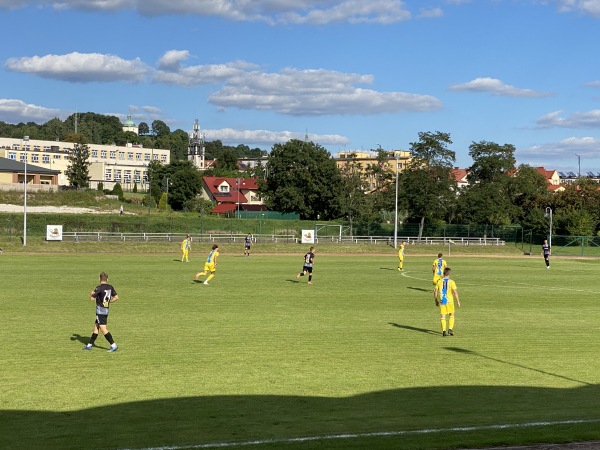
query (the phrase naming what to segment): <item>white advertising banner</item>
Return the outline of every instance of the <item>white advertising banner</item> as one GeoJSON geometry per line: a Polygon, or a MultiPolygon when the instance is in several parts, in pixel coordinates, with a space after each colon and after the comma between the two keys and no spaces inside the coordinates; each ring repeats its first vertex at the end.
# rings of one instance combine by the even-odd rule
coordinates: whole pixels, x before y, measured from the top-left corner
{"type": "Polygon", "coordinates": [[[301,243],[306,244],[313,244],[315,243],[314,234],[314,230],[302,230],[302,236],[301,243]]]}
{"type": "Polygon", "coordinates": [[[49,241],[62,241],[62,225],[47,225],[47,229],[46,240],[49,241]]]}

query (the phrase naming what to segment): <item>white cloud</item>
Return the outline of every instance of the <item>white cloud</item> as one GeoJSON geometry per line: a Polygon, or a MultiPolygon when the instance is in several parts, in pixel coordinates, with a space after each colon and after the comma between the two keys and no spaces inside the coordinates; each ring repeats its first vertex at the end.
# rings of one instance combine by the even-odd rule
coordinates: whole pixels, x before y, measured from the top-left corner
{"type": "Polygon", "coordinates": [[[10,71],[34,74],[44,78],[56,79],[74,82],[104,82],[119,81],[138,82],[144,80],[149,68],[138,58],[131,60],[125,60],[116,56],[94,53],[82,53],[75,52],[64,55],[53,55],[13,58],[9,58],[5,63],[5,68],[10,71]]]}
{"type": "Polygon", "coordinates": [[[558,127],[567,128],[591,128],[596,129],[600,127],[600,110],[592,110],[587,112],[577,112],[567,117],[561,117],[562,111],[555,111],[547,114],[537,119],[536,122],[538,128],[554,128],[558,127]]]}
{"type": "Polygon", "coordinates": [[[506,84],[498,79],[487,77],[477,78],[471,81],[464,83],[450,85],[449,89],[455,91],[479,93],[487,93],[498,96],[523,97],[545,97],[553,95],[551,93],[519,88],[506,84]]]}
{"type": "Polygon", "coordinates": [[[584,14],[589,15],[596,18],[600,18],[600,0],[550,0],[557,4],[559,11],[564,12],[580,12],[584,14]]]}
{"type": "Polygon", "coordinates": [[[320,69],[316,70],[300,70],[289,68],[277,73],[269,73],[249,72],[233,78],[219,91],[209,96],[209,102],[223,108],[232,107],[273,111],[289,115],[367,114],[371,114],[412,111],[428,111],[440,109],[443,104],[433,96],[396,92],[381,92],[356,87],[357,84],[372,84],[373,76],[342,73],[320,69]]]}
{"type": "Polygon", "coordinates": [[[592,137],[570,137],[560,141],[547,143],[542,144],[523,149],[517,150],[516,155],[520,162],[523,159],[541,161],[546,161],[539,165],[543,165],[548,168],[553,165],[557,165],[563,161],[567,161],[571,167],[577,164],[577,155],[581,156],[581,160],[597,160],[600,153],[600,139],[592,137]]]}
{"type": "Polygon", "coordinates": [[[443,17],[444,14],[442,9],[440,8],[429,8],[427,9],[422,9],[419,14],[418,18],[434,18],[443,17]]]}
{"type": "Polygon", "coordinates": [[[52,109],[32,104],[28,104],[20,100],[14,99],[0,99],[0,120],[9,123],[29,122],[30,121],[38,123],[42,122],[44,123],[54,118],[58,117],[64,120],[69,114],[69,113],[56,109],[52,109]]]}
{"type": "Polygon", "coordinates": [[[172,50],[165,53],[157,62],[158,70],[152,73],[152,80],[157,83],[173,84],[183,86],[189,86],[209,84],[222,83],[236,76],[258,67],[257,65],[243,61],[237,61],[221,64],[200,65],[192,66],[183,66],[182,63],[190,57],[188,50],[172,50]]]}
{"type": "MultiPolygon", "coordinates": [[[[284,143],[292,139],[304,139],[305,133],[301,132],[283,131],[255,130],[238,130],[229,128],[214,130],[204,130],[206,139],[210,141],[218,139],[225,143],[235,144],[242,143],[249,145],[257,145],[270,146],[277,143],[284,143]]],[[[324,145],[345,145],[349,143],[349,138],[339,135],[329,135],[309,134],[309,139],[314,142],[324,145]]]]}
{"type": "Polygon", "coordinates": [[[175,14],[182,15],[215,16],[234,21],[260,21],[272,24],[294,23],[299,24],[324,24],[337,22],[358,23],[372,23],[389,24],[410,19],[411,15],[401,0],[288,0],[190,0],[184,1],[160,0],[0,0],[0,9],[13,9],[30,5],[48,6],[56,10],[77,10],[106,12],[128,10],[133,10],[142,15],[153,16],[175,14]]]}

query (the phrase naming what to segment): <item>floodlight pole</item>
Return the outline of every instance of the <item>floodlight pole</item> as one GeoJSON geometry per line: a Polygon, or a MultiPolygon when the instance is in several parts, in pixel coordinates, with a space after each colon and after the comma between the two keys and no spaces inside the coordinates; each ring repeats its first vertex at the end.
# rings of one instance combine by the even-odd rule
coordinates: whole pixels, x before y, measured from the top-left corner
{"type": "Polygon", "coordinates": [[[25,153],[24,176],[24,209],[23,232],[23,246],[26,246],[27,234],[27,158],[27,148],[29,144],[29,136],[23,136],[23,149],[25,153]]]}
{"type": "Polygon", "coordinates": [[[552,246],[552,215],[553,213],[551,208],[550,207],[546,207],[545,212],[545,216],[548,217],[549,217],[549,236],[548,243],[551,248],[552,246]]]}
{"type": "Polygon", "coordinates": [[[394,228],[394,248],[397,249],[397,243],[398,221],[398,171],[399,157],[399,153],[395,153],[396,168],[395,181],[395,205],[394,228]]]}

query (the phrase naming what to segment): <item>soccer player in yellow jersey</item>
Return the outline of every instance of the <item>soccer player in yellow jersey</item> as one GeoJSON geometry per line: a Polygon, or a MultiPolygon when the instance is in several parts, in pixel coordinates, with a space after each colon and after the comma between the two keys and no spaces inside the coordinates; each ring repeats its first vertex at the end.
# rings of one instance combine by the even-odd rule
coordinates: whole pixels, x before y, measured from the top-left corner
{"type": "Polygon", "coordinates": [[[403,264],[405,252],[405,246],[406,242],[404,241],[403,240],[400,246],[399,245],[398,256],[399,260],[398,267],[398,271],[402,271],[403,269],[403,264]]]}
{"type": "Polygon", "coordinates": [[[442,257],[442,253],[438,253],[438,258],[435,259],[432,264],[432,269],[433,279],[432,283],[435,287],[437,283],[443,276],[444,270],[447,266],[446,261],[442,257]]]}
{"type": "Polygon", "coordinates": [[[205,262],[203,271],[196,273],[195,277],[196,281],[200,276],[206,275],[208,271],[210,274],[202,284],[208,285],[210,280],[214,277],[216,270],[217,263],[217,259],[219,255],[218,249],[218,245],[212,245],[212,249],[208,257],[206,262],[205,262]]]}
{"type": "Polygon", "coordinates": [[[191,248],[191,239],[190,235],[186,235],[188,236],[183,240],[181,244],[182,256],[181,261],[184,262],[189,262],[189,257],[188,259],[189,251],[191,248]]]}
{"type": "Polygon", "coordinates": [[[455,282],[450,279],[450,275],[451,269],[447,267],[444,270],[443,277],[437,283],[434,292],[435,305],[439,307],[442,333],[444,337],[448,335],[453,336],[454,334],[453,330],[455,322],[454,310],[454,299],[458,308],[461,306],[455,282]],[[447,324],[446,317],[448,315],[448,322],[447,324]]]}

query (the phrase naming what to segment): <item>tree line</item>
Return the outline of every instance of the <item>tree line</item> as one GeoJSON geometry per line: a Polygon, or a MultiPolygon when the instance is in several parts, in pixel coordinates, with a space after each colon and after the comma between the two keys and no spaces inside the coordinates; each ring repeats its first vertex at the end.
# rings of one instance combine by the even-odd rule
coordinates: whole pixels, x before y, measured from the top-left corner
{"type": "MultiPolygon", "coordinates": [[[[542,234],[548,231],[547,207],[552,209],[555,234],[596,235],[600,230],[600,186],[592,180],[581,178],[561,192],[549,192],[545,177],[532,167],[525,165],[516,166],[515,146],[486,141],[472,142],[468,150],[473,163],[467,169],[468,186],[459,188],[452,173],[456,160],[456,153],[450,148],[452,141],[449,132],[418,132],[418,139],[408,145],[412,158],[406,167],[398,173],[389,167],[390,153],[380,148],[372,151],[377,155],[374,163],[365,168],[355,155],[351,155],[340,169],[332,156],[324,147],[312,142],[293,140],[273,146],[270,152],[244,145],[226,146],[220,140],[205,142],[206,160],[216,159],[215,166],[202,174],[229,177],[259,177],[260,194],[269,209],[286,213],[297,212],[303,220],[342,220],[350,225],[351,233],[360,233],[362,229],[393,220],[396,210],[396,186],[398,194],[398,219],[404,223],[419,223],[421,231],[425,224],[521,225],[524,229],[542,234]],[[264,163],[239,171],[238,158],[264,158],[264,163]],[[368,180],[373,180],[377,188],[370,192],[368,180]]],[[[89,180],[87,173],[89,152],[88,144],[134,144],[171,150],[171,163],[166,166],[154,161],[149,166],[150,187],[144,202],[153,205],[168,204],[173,210],[195,210],[208,212],[211,206],[198,198],[202,188],[201,175],[187,159],[188,134],[180,129],[173,131],[162,121],[139,124],[139,135],[122,131],[122,125],[118,117],[87,113],[70,115],[65,121],[53,119],[40,126],[32,122],[13,125],[0,122],[0,135],[19,138],[27,134],[31,139],[68,141],[75,143],[71,164],[66,174],[74,187],[85,188],[89,180]]]]}

